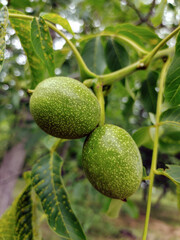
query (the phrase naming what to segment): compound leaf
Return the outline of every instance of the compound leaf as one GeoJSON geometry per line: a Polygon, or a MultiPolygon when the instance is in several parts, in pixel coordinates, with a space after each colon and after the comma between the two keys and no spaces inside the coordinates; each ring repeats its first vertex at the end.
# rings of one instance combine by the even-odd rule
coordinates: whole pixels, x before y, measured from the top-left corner
{"type": "Polygon", "coordinates": [[[45,156],[38,161],[34,166],[32,170],[32,179],[34,188],[41,201],[44,210],[48,220],[49,224],[56,233],[60,235],[62,239],[77,240],[82,240],[86,239],[86,238],[80,225],[71,208],[70,203],[61,178],[60,173],[62,164],[62,160],[56,153],[52,153],[45,156]]]}
{"type": "Polygon", "coordinates": [[[55,24],[59,24],[60,25],[65,29],[72,34],[74,34],[69,23],[66,19],[55,13],[41,13],[41,17],[45,18],[44,19],[49,21],[55,24]]]}
{"type": "Polygon", "coordinates": [[[35,17],[31,24],[31,39],[34,49],[36,53],[47,68],[50,76],[54,76],[54,69],[55,71],[54,61],[53,46],[51,37],[49,31],[48,27],[43,18],[40,17],[38,22],[35,17]]]}
{"type": "Polygon", "coordinates": [[[177,38],[175,51],[175,55],[169,68],[166,79],[165,90],[165,99],[173,106],[177,106],[180,102],[180,69],[179,65],[180,59],[180,33],[179,33],[177,38]]]}
{"type": "Polygon", "coordinates": [[[8,22],[8,12],[7,7],[2,7],[0,11],[0,72],[1,70],[3,65],[4,57],[4,53],[6,46],[5,40],[6,30],[8,22]]]}
{"type": "MultiPolygon", "coordinates": [[[[30,87],[34,88],[38,83],[44,79],[45,68],[44,67],[40,59],[35,52],[31,41],[31,22],[26,20],[14,18],[10,18],[10,21],[12,26],[15,30],[21,42],[23,48],[27,56],[27,57],[31,71],[32,76],[33,80],[30,87]]],[[[10,13],[22,14],[22,12],[10,9],[9,10],[10,13]]]]}

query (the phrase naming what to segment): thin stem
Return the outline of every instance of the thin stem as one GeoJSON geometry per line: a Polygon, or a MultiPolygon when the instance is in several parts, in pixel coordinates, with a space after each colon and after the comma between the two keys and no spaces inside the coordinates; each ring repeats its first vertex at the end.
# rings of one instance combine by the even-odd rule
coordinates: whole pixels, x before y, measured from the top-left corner
{"type": "Polygon", "coordinates": [[[163,170],[162,171],[156,170],[155,169],[154,174],[159,175],[160,175],[164,176],[168,178],[176,185],[178,185],[178,183],[169,175],[163,170]]]}
{"type": "Polygon", "coordinates": [[[151,207],[152,196],[152,192],[154,180],[154,173],[156,169],[157,163],[158,148],[159,140],[159,126],[161,110],[163,97],[164,86],[167,70],[170,62],[169,58],[168,60],[163,67],[159,81],[159,90],[157,103],[156,118],[156,127],[155,134],[153,151],[151,167],[150,174],[150,183],[149,187],[148,198],[146,214],[144,230],[143,235],[143,239],[141,240],[146,240],[147,236],[149,222],[151,207]]]}
{"type": "MultiPolygon", "coordinates": [[[[76,58],[79,65],[81,71],[83,71],[83,74],[87,75],[89,77],[96,77],[96,74],[95,74],[89,70],[89,69],[86,65],[80,54],[74,44],[66,37],[64,33],[63,33],[59,30],[51,23],[49,21],[45,20],[45,21],[48,26],[49,27],[57,33],[63,38],[64,38],[67,43],[73,52],[76,58]]],[[[34,17],[33,16],[23,15],[19,14],[9,13],[9,17],[12,18],[17,18],[22,19],[33,20],[34,17]]]]}
{"type": "Polygon", "coordinates": [[[104,86],[105,85],[112,84],[114,82],[122,79],[126,76],[132,73],[137,70],[140,66],[140,61],[138,61],[126,67],[114,72],[104,75],[99,76],[99,80],[100,78],[104,86]]]}
{"type": "Polygon", "coordinates": [[[53,145],[50,150],[51,154],[55,152],[57,148],[61,143],[65,141],[65,139],[58,139],[53,145]]]}
{"type": "Polygon", "coordinates": [[[104,98],[103,89],[103,85],[99,80],[98,82],[95,86],[94,89],[95,93],[100,105],[101,111],[99,126],[103,126],[105,122],[105,107],[104,98]]]}
{"type": "Polygon", "coordinates": [[[156,48],[155,46],[154,49],[143,58],[145,59],[142,59],[142,62],[146,65],[148,65],[154,56],[159,50],[160,48],[164,46],[165,43],[169,40],[180,30],[180,26],[178,27],[165,38],[157,45],[156,44],[156,48]]]}

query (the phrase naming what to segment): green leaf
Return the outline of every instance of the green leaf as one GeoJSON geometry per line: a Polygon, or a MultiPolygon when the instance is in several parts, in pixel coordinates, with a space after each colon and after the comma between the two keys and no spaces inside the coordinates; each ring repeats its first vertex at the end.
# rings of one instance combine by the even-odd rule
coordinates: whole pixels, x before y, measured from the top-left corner
{"type": "Polygon", "coordinates": [[[161,1],[156,10],[155,14],[151,19],[151,21],[155,27],[156,27],[161,24],[163,15],[164,14],[164,10],[166,6],[167,2],[167,0],[161,0],[161,1]]]}
{"type": "Polygon", "coordinates": [[[47,68],[50,76],[54,76],[54,74],[55,68],[54,63],[53,46],[51,37],[49,31],[49,29],[43,18],[40,17],[38,22],[35,17],[31,24],[31,39],[34,49],[36,53],[47,68]]]}
{"type": "Polygon", "coordinates": [[[148,44],[152,45],[156,45],[160,40],[158,36],[152,31],[146,27],[138,26],[137,26],[127,23],[124,24],[121,24],[114,26],[107,27],[104,32],[109,33],[107,32],[111,32],[118,35],[119,36],[125,38],[121,40],[124,40],[132,46],[134,46],[138,51],[138,49],[145,53],[147,52],[147,51],[144,46],[145,46],[148,44]]]}
{"type": "Polygon", "coordinates": [[[4,60],[4,54],[6,46],[5,40],[6,30],[8,22],[8,11],[7,7],[2,7],[0,10],[0,70],[1,72],[4,60]]]}
{"type": "Polygon", "coordinates": [[[55,24],[59,24],[60,25],[69,32],[74,35],[74,34],[69,23],[66,19],[55,13],[41,13],[41,15],[40,16],[44,18],[44,19],[49,21],[55,24]]]}
{"type": "Polygon", "coordinates": [[[37,194],[41,200],[42,206],[48,219],[49,224],[56,233],[60,235],[63,239],[76,240],[82,240],[86,239],[86,238],[80,225],[71,208],[66,191],[65,190],[64,185],[60,176],[61,169],[62,165],[62,160],[56,153],[52,153],[41,158],[33,167],[32,172],[32,177],[33,185],[37,194]]]}
{"type": "Polygon", "coordinates": [[[129,57],[127,52],[125,48],[112,38],[110,38],[107,42],[105,49],[105,55],[107,63],[107,64],[109,68],[112,72],[127,66],[129,63],[129,57]]]}
{"type": "Polygon", "coordinates": [[[23,8],[28,7],[29,3],[30,4],[29,0],[17,0],[19,1],[15,0],[11,0],[11,2],[10,3],[13,8],[23,8]]]}
{"type": "Polygon", "coordinates": [[[143,177],[147,177],[147,174],[146,169],[143,165],[143,177]]]}
{"type": "Polygon", "coordinates": [[[112,218],[118,218],[119,214],[120,211],[123,203],[123,201],[116,199],[111,199],[108,210],[107,209],[106,215],[112,218]]]}
{"type": "Polygon", "coordinates": [[[179,33],[177,38],[175,51],[175,55],[169,68],[166,79],[165,90],[165,99],[173,106],[175,106],[179,104],[180,102],[180,70],[179,66],[180,58],[180,33],[179,33]]]}
{"type": "Polygon", "coordinates": [[[157,85],[157,82],[159,75],[157,72],[153,71],[149,73],[147,79],[142,83],[141,92],[141,97],[145,110],[148,112],[156,113],[156,109],[157,93],[155,89],[157,85]]]}
{"type": "Polygon", "coordinates": [[[176,106],[178,107],[174,107],[167,110],[161,114],[160,121],[161,121],[160,124],[174,125],[175,126],[180,127],[180,106],[176,106]]]}
{"type": "Polygon", "coordinates": [[[5,213],[4,213],[0,219],[0,240],[16,240],[15,237],[14,233],[15,231],[15,226],[16,220],[15,216],[16,212],[16,207],[17,201],[14,201],[10,208],[7,209],[5,213]]]}
{"type": "Polygon", "coordinates": [[[105,58],[104,49],[102,45],[101,40],[98,36],[97,38],[92,39],[86,43],[82,52],[82,56],[86,64],[89,68],[92,71],[97,74],[101,74],[104,72],[106,65],[105,58]]]}
{"type": "Polygon", "coordinates": [[[35,231],[33,227],[33,221],[35,220],[33,214],[33,205],[31,197],[31,184],[28,184],[25,189],[14,201],[11,207],[5,212],[0,220],[0,239],[12,240],[21,239],[38,240],[39,236],[35,233],[35,231]]]}
{"type": "Polygon", "coordinates": [[[159,143],[160,150],[162,153],[171,154],[175,154],[179,153],[180,145],[180,128],[174,125],[166,125],[166,124],[160,127],[163,129],[163,133],[160,138],[159,143]]]}
{"type": "Polygon", "coordinates": [[[152,133],[153,129],[152,126],[147,126],[149,127],[143,127],[137,130],[137,131],[133,133],[133,136],[132,136],[138,147],[143,146],[144,146],[150,149],[153,149],[153,131],[152,133]]]}
{"type": "MultiPolygon", "coordinates": [[[[15,30],[21,42],[23,48],[27,56],[27,57],[31,71],[32,76],[33,80],[30,86],[32,88],[34,88],[38,83],[44,79],[45,68],[44,67],[41,61],[35,52],[31,41],[31,22],[26,20],[14,18],[10,18],[10,21],[12,26],[15,30]]],[[[9,12],[12,13],[22,14],[24,13],[15,10],[9,9],[9,12]]]]}
{"type": "Polygon", "coordinates": [[[177,201],[177,205],[179,212],[180,210],[180,185],[177,185],[176,187],[177,201]]]}
{"type": "Polygon", "coordinates": [[[33,239],[35,240],[33,232],[33,216],[32,207],[31,190],[31,185],[28,185],[23,192],[19,199],[17,203],[16,210],[16,220],[15,235],[17,239],[33,239]]]}
{"type": "Polygon", "coordinates": [[[162,169],[157,169],[156,172],[157,175],[163,175],[170,179],[172,181],[176,184],[180,184],[180,166],[178,165],[170,165],[168,164],[166,165],[168,168],[164,170],[162,169]]]}

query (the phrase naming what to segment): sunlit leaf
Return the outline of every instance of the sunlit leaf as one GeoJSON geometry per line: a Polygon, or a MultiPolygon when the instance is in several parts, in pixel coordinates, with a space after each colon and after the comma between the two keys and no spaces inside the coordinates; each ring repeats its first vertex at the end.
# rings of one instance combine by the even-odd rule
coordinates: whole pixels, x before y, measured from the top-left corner
{"type": "Polygon", "coordinates": [[[5,40],[6,30],[8,22],[8,12],[7,7],[2,7],[0,10],[0,72],[1,70],[3,65],[4,57],[4,53],[6,46],[5,40]]]}
{"type": "Polygon", "coordinates": [[[151,19],[151,21],[155,27],[156,27],[161,24],[163,15],[164,14],[164,10],[166,6],[167,2],[167,0],[161,0],[161,1],[158,6],[156,10],[155,14],[151,19]]]}
{"type": "Polygon", "coordinates": [[[82,240],[86,239],[86,238],[80,225],[71,208],[66,191],[65,190],[62,180],[60,176],[62,163],[62,159],[55,153],[50,153],[52,154],[47,155],[42,158],[33,166],[32,175],[33,184],[36,192],[40,199],[44,210],[47,216],[48,222],[52,229],[64,239],[75,240],[82,240]]]}
{"type": "Polygon", "coordinates": [[[41,13],[41,17],[45,18],[44,19],[49,21],[55,24],[59,24],[60,25],[69,32],[73,34],[74,34],[69,23],[66,19],[55,13],[41,13]]]}
{"type": "Polygon", "coordinates": [[[54,76],[55,72],[54,74],[55,69],[54,62],[53,46],[51,37],[49,31],[48,27],[45,22],[43,18],[39,18],[39,21],[36,20],[36,18],[34,18],[31,25],[31,39],[34,49],[39,57],[47,68],[50,76],[54,76]]]}
{"type": "Polygon", "coordinates": [[[16,211],[16,207],[17,201],[15,201],[11,206],[10,208],[6,210],[6,211],[2,216],[0,219],[0,240],[16,240],[15,237],[15,233],[14,235],[15,230],[16,216],[15,218],[16,211]]]}
{"type": "Polygon", "coordinates": [[[127,23],[123,24],[121,24],[113,26],[106,28],[104,32],[111,32],[115,34],[115,35],[118,34],[121,38],[121,36],[124,37],[125,42],[126,42],[132,46],[134,45],[135,48],[140,50],[146,52],[145,46],[148,44],[152,45],[156,45],[160,40],[158,36],[152,31],[146,27],[138,26],[137,26],[127,23]]]}
{"type": "Polygon", "coordinates": [[[160,121],[163,123],[161,124],[173,125],[179,127],[180,127],[180,106],[176,106],[178,107],[174,107],[167,110],[161,114],[161,116],[160,121]]]}
{"type": "Polygon", "coordinates": [[[82,52],[82,56],[86,64],[89,68],[92,71],[97,74],[101,74],[104,72],[106,65],[105,58],[104,49],[102,45],[101,40],[98,36],[97,38],[92,39],[86,43],[82,52]]]}
{"type": "Polygon", "coordinates": [[[29,0],[17,0],[19,1],[15,0],[11,0],[11,6],[15,8],[23,8],[28,7],[30,3],[29,0]]]}
{"type": "Polygon", "coordinates": [[[132,136],[138,147],[143,146],[148,147],[146,148],[152,149],[153,147],[152,129],[152,126],[147,126],[149,127],[143,127],[139,129],[135,132],[133,134],[133,136],[132,136]]]}
{"type": "MultiPolygon", "coordinates": [[[[40,59],[35,52],[31,41],[31,21],[15,18],[10,18],[10,21],[12,26],[15,30],[21,42],[23,48],[27,56],[28,60],[32,75],[33,80],[30,86],[30,87],[34,88],[38,83],[44,79],[45,68],[44,68],[43,64],[40,59]]],[[[23,13],[15,10],[9,9],[10,14],[11,13],[21,14],[23,13]]]]}
{"type": "Polygon", "coordinates": [[[106,215],[112,218],[118,218],[119,214],[120,211],[123,203],[123,201],[116,199],[111,199],[111,201],[109,205],[109,207],[106,213],[106,215]]]}
{"type": "Polygon", "coordinates": [[[171,64],[168,71],[166,79],[165,92],[165,98],[171,105],[175,106],[179,104],[180,102],[180,69],[179,65],[180,59],[180,33],[179,33],[177,38],[175,51],[175,55],[171,64]]]}

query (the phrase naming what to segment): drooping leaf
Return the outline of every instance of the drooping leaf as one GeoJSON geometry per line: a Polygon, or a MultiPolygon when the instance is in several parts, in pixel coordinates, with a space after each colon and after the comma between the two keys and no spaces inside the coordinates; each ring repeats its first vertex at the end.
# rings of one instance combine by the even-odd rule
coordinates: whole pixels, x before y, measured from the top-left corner
{"type": "Polygon", "coordinates": [[[42,158],[33,166],[32,173],[32,179],[34,188],[41,201],[44,211],[47,216],[48,222],[52,229],[64,239],[75,240],[82,240],[86,239],[86,238],[80,225],[71,208],[66,191],[65,190],[62,180],[60,176],[62,163],[62,159],[55,153],[50,153],[52,154],[47,155],[42,158]]]}
{"type": "Polygon", "coordinates": [[[3,64],[4,58],[4,54],[6,46],[5,40],[6,30],[8,22],[8,13],[7,6],[6,8],[5,6],[0,9],[0,71],[1,71],[3,64]]]}
{"type": "Polygon", "coordinates": [[[47,68],[50,76],[54,76],[55,72],[54,74],[55,69],[54,62],[53,46],[51,37],[49,31],[48,27],[43,18],[40,17],[38,22],[36,18],[34,18],[31,24],[31,39],[34,49],[36,53],[47,68]]]}
{"type": "Polygon", "coordinates": [[[157,93],[155,89],[157,85],[157,80],[159,76],[159,74],[157,72],[153,71],[149,73],[147,79],[142,83],[141,92],[141,97],[144,107],[147,112],[150,112],[155,113],[156,111],[157,93]]]}
{"type": "Polygon", "coordinates": [[[127,52],[125,48],[112,38],[110,38],[107,42],[105,49],[105,55],[107,63],[107,64],[109,68],[112,72],[122,68],[128,65],[129,63],[129,57],[127,52]]]}
{"type": "Polygon", "coordinates": [[[92,39],[86,43],[84,47],[82,52],[82,56],[86,64],[89,68],[92,71],[97,74],[101,74],[104,72],[106,65],[105,58],[104,49],[102,45],[100,37],[98,37],[93,39],[92,39]]]}
{"type": "Polygon", "coordinates": [[[72,34],[74,34],[68,21],[66,21],[68,20],[55,13],[41,13],[41,15],[40,16],[44,18],[44,19],[49,21],[55,24],[59,24],[60,25],[65,29],[72,34]]]}
{"type": "MultiPolygon", "coordinates": [[[[32,76],[33,80],[31,84],[30,83],[30,87],[34,88],[38,83],[44,79],[45,68],[44,68],[43,64],[40,59],[35,52],[31,41],[31,21],[29,21],[22,19],[14,18],[10,18],[10,21],[12,26],[15,30],[21,42],[23,48],[27,56],[27,57],[31,71],[32,76]]],[[[22,12],[10,9],[9,10],[10,13],[22,14],[22,12]]]]}
{"type": "Polygon", "coordinates": [[[167,102],[168,102],[173,106],[180,104],[180,70],[179,66],[180,58],[180,33],[179,33],[177,38],[175,51],[175,55],[169,68],[166,79],[165,90],[165,98],[167,102]]]}
{"type": "Polygon", "coordinates": [[[178,107],[174,107],[167,110],[161,114],[160,120],[162,124],[173,125],[179,127],[180,127],[180,106],[176,106],[178,107]]]}
{"type": "Polygon", "coordinates": [[[156,10],[155,14],[151,19],[151,21],[155,27],[156,27],[161,24],[163,15],[164,14],[164,10],[166,6],[167,2],[167,0],[161,0],[161,1],[158,6],[156,10]]]}
{"type": "Polygon", "coordinates": [[[168,164],[166,165],[168,168],[164,170],[162,169],[157,169],[158,174],[159,173],[158,175],[163,175],[170,179],[172,181],[176,184],[180,184],[180,166],[178,165],[170,165],[168,164]]]}
{"type": "Polygon", "coordinates": [[[152,130],[153,130],[152,126],[146,126],[148,127],[143,127],[138,129],[137,131],[133,133],[133,136],[132,136],[138,147],[143,146],[144,146],[150,149],[153,149],[153,137],[152,130]]]}
{"type": "Polygon", "coordinates": [[[15,226],[16,220],[15,216],[16,212],[16,207],[17,201],[14,201],[10,208],[9,207],[0,219],[0,240],[16,240],[15,237],[15,233],[14,235],[15,230],[15,226]]]}

